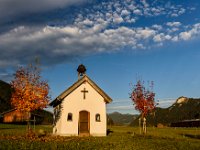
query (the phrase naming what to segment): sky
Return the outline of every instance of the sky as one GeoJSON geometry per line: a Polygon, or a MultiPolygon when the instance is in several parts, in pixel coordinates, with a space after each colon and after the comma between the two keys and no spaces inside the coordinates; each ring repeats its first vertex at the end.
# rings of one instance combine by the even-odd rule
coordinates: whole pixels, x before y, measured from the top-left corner
{"type": "Polygon", "coordinates": [[[13,74],[19,65],[26,65],[33,62],[37,57],[40,60],[42,69],[42,77],[48,81],[51,89],[50,94],[53,100],[62,92],[74,83],[78,79],[76,70],[79,64],[84,64],[87,69],[87,75],[105,91],[114,101],[106,107],[109,113],[116,111],[123,113],[138,113],[134,108],[129,97],[134,84],[139,79],[144,81],[147,87],[149,81],[154,81],[154,91],[156,95],[156,101],[159,101],[159,106],[164,108],[170,106],[178,97],[183,96],[196,98],[200,98],[200,4],[198,0],[110,0],[45,0],[41,1],[25,0],[0,0],[0,79],[9,82],[13,79],[13,74]]]}

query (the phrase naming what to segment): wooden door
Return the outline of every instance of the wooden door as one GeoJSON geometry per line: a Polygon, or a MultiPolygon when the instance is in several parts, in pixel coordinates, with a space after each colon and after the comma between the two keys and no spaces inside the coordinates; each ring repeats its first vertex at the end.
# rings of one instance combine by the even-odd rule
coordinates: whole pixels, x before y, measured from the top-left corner
{"type": "Polygon", "coordinates": [[[80,134],[84,133],[89,134],[89,121],[90,123],[89,116],[89,112],[85,111],[80,111],[79,114],[79,134],[80,134]]]}

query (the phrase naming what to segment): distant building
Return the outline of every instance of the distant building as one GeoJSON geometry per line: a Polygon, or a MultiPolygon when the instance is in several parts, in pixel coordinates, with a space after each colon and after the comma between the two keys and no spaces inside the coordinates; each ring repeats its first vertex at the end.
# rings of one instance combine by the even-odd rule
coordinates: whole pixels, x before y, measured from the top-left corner
{"type": "Polygon", "coordinates": [[[11,110],[1,113],[2,119],[1,119],[3,123],[25,123],[29,120],[34,121],[34,119],[36,124],[37,122],[37,124],[42,122],[43,121],[43,117],[37,114],[25,112],[21,112],[16,110],[17,109],[11,109],[11,110]]]}
{"type": "Polygon", "coordinates": [[[193,119],[191,120],[184,120],[179,122],[171,123],[171,127],[200,127],[200,119],[193,119]]]}
{"type": "Polygon", "coordinates": [[[77,70],[79,75],[78,81],[76,82],[66,90],[62,93],[53,101],[49,104],[54,107],[54,121],[53,134],[67,136],[89,135],[96,136],[106,136],[107,130],[106,104],[112,101],[110,97],[91,80],[85,73],[86,69],[81,64],[77,70]]]}

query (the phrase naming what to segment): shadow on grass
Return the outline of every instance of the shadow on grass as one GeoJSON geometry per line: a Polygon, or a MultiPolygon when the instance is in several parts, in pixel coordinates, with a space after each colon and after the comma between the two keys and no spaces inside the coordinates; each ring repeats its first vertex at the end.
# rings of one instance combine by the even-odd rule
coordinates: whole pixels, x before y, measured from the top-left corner
{"type": "Polygon", "coordinates": [[[16,129],[14,128],[0,128],[0,130],[4,130],[11,129],[16,129]]]}
{"type": "Polygon", "coordinates": [[[186,137],[192,138],[195,139],[200,139],[200,135],[187,134],[180,134],[186,137]]]}
{"type": "Polygon", "coordinates": [[[107,129],[107,135],[108,135],[114,132],[110,129],[107,129]]]}

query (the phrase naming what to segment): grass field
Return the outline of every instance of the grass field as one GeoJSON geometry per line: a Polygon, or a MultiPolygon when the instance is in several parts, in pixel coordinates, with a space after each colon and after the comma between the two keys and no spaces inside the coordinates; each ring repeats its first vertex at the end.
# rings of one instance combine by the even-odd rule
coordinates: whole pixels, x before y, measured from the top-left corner
{"type": "Polygon", "coordinates": [[[148,128],[148,132],[146,136],[140,135],[138,128],[119,126],[110,127],[108,128],[114,132],[110,134],[106,137],[67,137],[51,136],[52,126],[36,126],[35,131],[37,134],[41,128],[46,131],[47,135],[43,137],[39,137],[35,136],[31,137],[26,137],[26,125],[10,125],[0,124],[0,149],[6,149],[10,150],[17,149],[34,149],[39,150],[48,149],[52,150],[57,149],[70,149],[74,150],[78,149],[82,150],[83,149],[99,150],[97,149],[130,150],[190,150],[200,150],[200,128],[148,128]]]}

